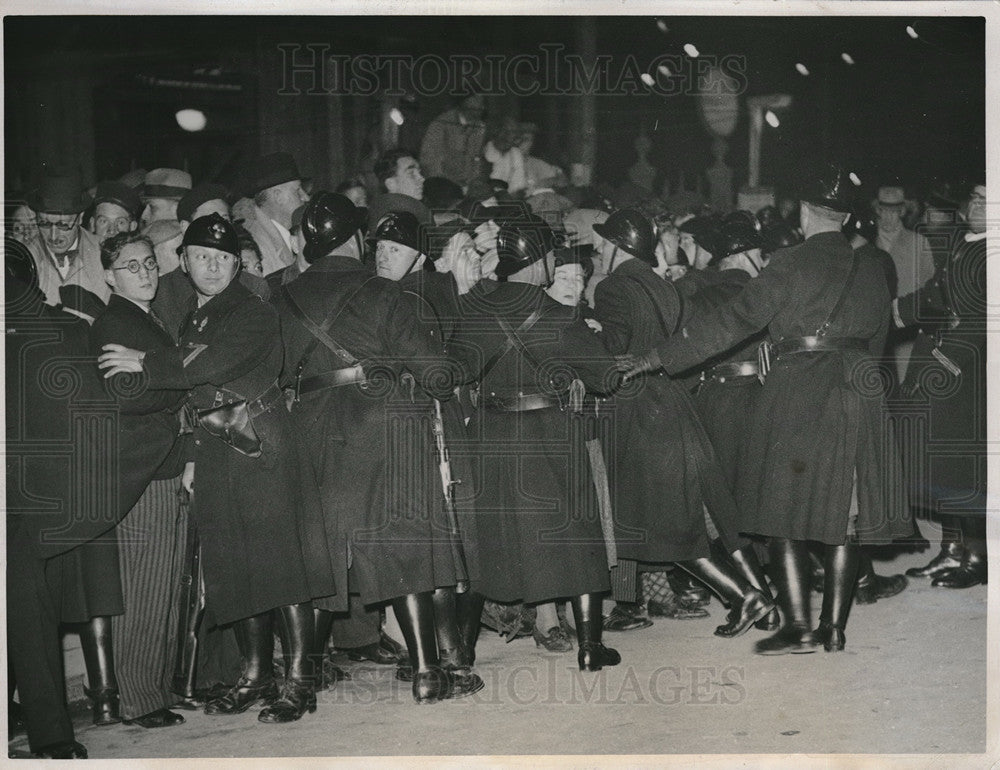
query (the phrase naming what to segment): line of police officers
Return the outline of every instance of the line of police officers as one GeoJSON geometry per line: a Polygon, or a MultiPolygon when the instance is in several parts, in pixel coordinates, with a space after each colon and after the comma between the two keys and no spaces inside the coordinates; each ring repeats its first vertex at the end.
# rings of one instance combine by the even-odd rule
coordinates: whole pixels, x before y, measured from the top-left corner
{"type": "Polygon", "coordinates": [[[309,267],[268,305],[235,282],[240,260],[232,225],[216,215],[193,222],[182,243],[182,261],[198,296],[176,348],[142,351],[109,344],[99,361],[107,376],[144,370],[151,387],[188,388],[196,422],[194,519],[201,535],[208,597],[221,621],[235,621],[245,668],[238,685],[206,707],[210,713],[237,713],[262,703],[261,721],[290,722],[315,709],[316,657],[326,640],[315,630],[322,613],[344,610],[350,592],[369,605],[391,604],[404,633],[416,703],[471,695],[484,685],[472,668],[483,600],[536,602],[571,598],[582,671],[620,663],[620,654],[602,643],[601,595],[609,590],[607,520],[620,555],[640,562],[673,562],[703,580],[729,604],[731,614],[715,633],[731,638],[757,626],[776,629],[775,600],[748,535],[766,538],[783,625],[755,648],[766,654],[840,650],[858,571],[861,545],[907,536],[913,530],[876,366],[889,322],[889,291],[878,260],[852,250],[841,230],[852,185],[833,167],[802,195],[803,244],[775,253],[764,271],[751,222],[731,219],[720,273],[682,289],[658,276],[654,225],[637,210],[618,211],[595,229],[604,239],[599,256],[609,274],[597,287],[593,320],[551,289],[588,259],[578,251],[557,247],[552,229],[530,214],[505,218],[480,206],[473,217],[496,228],[497,281],[481,278],[481,257],[465,227],[423,228],[406,212],[385,215],[373,234],[375,271],[356,258],[355,243],[366,216],[343,196],[320,192],[306,205],[302,223],[309,267]],[[603,452],[611,473],[611,512],[601,509],[585,441],[594,434],[581,416],[596,410],[611,422],[603,452]],[[819,629],[812,630],[806,541],[823,543],[826,581],[819,629]],[[270,611],[280,607],[291,664],[279,692],[270,669],[270,611]],[[695,401],[674,375],[706,362],[706,381],[695,401]],[[769,355],[757,356],[766,329],[769,355]]]}

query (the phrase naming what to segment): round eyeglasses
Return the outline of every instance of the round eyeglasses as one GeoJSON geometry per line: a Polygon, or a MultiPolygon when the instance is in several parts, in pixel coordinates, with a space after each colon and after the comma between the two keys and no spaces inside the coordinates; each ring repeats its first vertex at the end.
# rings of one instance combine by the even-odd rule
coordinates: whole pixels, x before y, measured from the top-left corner
{"type": "Polygon", "coordinates": [[[155,258],[151,256],[141,261],[133,259],[122,266],[111,268],[114,270],[127,270],[134,274],[139,273],[141,267],[145,268],[148,272],[152,272],[158,268],[158,264],[155,258]]]}

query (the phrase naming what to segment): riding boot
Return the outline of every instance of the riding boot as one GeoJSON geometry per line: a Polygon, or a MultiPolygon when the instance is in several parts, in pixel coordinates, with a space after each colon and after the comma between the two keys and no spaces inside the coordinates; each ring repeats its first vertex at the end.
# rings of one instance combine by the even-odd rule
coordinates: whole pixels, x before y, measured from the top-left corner
{"type": "Polygon", "coordinates": [[[857,604],[873,604],[879,599],[887,598],[897,595],[907,587],[908,582],[905,576],[901,574],[886,576],[878,575],[874,570],[872,559],[865,550],[861,549],[859,556],[858,576],[853,600],[857,604]]]}
{"type": "Polygon", "coordinates": [[[849,539],[847,543],[840,545],[826,545],[824,552],[824,569],[825,579],[823,600],[819,626],[814,636],[816,643],[822,643],[827,652],[843,651],[845,643],[844,631],[850,609],[857,578],[860,555],[860,547],[856,540],[849,539]]]}
{"type": "Polygon", "coordinates": [[[317,709],[315,689],[317,680],[322,674],[322,663],[317,670],[313,646],[315,642],[315,622],[311,603],[305,602],[299,604],[282,606],[280,610],[283,644],[287,646],[285,653],[286,666],[284,679],[279,698],[263,709],[258,716],[259,721],[267,723],[282,723],[296,721],[307,711],[312,714],[317,709]]]}
{"type": "Polygon", "coordinates": [[[454,587],[437,588],[433,594],[434,613],[440,665],[453,679],[453,697],[461,697],[482,689],[484,685],[482,679],[471,670],[471,664],[466,663],[470,656],[464,651],[464,641],[458,625],[457,596],[454,587]]]}
{"type": "Polygon", "coordinates": [[[242,713],[257,704],[269,705],[279,696],[273,673],[273,655],[274,645],[272,616],[269,611],[235,622],[233,627],[242,660],[241,676],[235,685],[222,695],[208,701],[205,707],[205,713],[210,715],[221,714],[230,715],[242,713]]]}
{"type": "Polygon", "coordinates": [[[906,575],[912,577],[926,577],[935,578],[947,570],[959,568],[965,551],[960,530],[953,525],[942,528],[942,539],[940,551],[929,563],[922,567],[917,567],[906,570],[906,575]]]}
{"type": "Polygon", "coordinates": [[[715,556],[677,563],[677,565],[703,582],[719,595],[731,608],[727,618],[727,623],[718,627],[715,631],[715,635],[728,638],[739,636],[749,629],[751,625],[765,616],[774,608],[774,603],[753,587],[735,568],[732,561],[722,548],[718,548],[721,552],[715,556]]]}
{"type": "Polygon", "coordinates": [[[475,649],[480,630],[482,613],[486,597],[480,593],[470,590],[456,595],[456,613],[458,630],[462,643],[462,664],[470,667],[474,665],[476,656],[475,649]]]}
{"type": "MultiPolygon", "coordinates": [[[[774,604],[775,600],[753,545],[748,545],[734,551],[731,555],[732,561],[737,570],[747,581],[754,588],[763,595],[765,599],[774,604]]],[[[765,631],[775,631],[780,625],[780,617],[776,605],[769,613],[753,624],[757,629],[765,631]]],[[[721,542],[713,540],[713,547],[722,548],[721,542]]]]}
{"type": "Polygon", "coordinates": [[[417,704],[431,704],[450,697],[450,679],[440,666],[438,654],[432,591],[402,596],[392,600],[392,606],[405,640],[413,672],[412,694],[417,704]]]}
{"type": "Polygon", "coordinates": [[[769,563],[783,617],[784,625],[777,633],[756,643],[755,650],[756,654],[771,655],[791,653],[799,654],[814,652],[815,643],[811,630],[811,614],[810,609],[812,565],[806,541],[772,538],[769,543],[769,563]]]}
{"type": "Polygon", "coordinates": [[[621,657],[615,649],[604,646],[601,641],[603,624],[602,607],[602,598],[600,594],[590,593],[571,598],[578,641],[578,661],[579,669],[585,671],[599,671],[605,666],[619,665],[621,657]]]}
{"type": "Polygon", "coordinates": [[[123,720],[120,712],[119,691],[115,670],[112,643],[112,627],[111,618],[107,616],[96,616],[81,628],[80,637],[90,687],[84,691],[93,703],[93,725],[104,726],[119,723],[123,720]]]}

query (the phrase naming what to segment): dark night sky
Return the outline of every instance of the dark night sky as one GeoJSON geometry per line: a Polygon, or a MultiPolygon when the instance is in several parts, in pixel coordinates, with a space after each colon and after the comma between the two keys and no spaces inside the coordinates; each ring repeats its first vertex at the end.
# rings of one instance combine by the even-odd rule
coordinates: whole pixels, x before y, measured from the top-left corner
{"type": "MultiPolygon", "coordinates": [[[[769,129],[765,143],[766,182],[778,183],[807,156],[823,153],[848,159],[868,184],[895,175],[916,183],[933,174],[975,175],[985,166],[985,25],[982,19],[819,17],[699,17],[662,17],[670,31],[661,33],[653,17],[598,17],[597,52],[613,57],[612,70],[630,55],[643,66],[661,54],[680,54],[682,44],[692,41],[704,55],[746,57],[748,95],[785,91],[795,99],[779,130],[769,129]],[[912,41],[905,33],[906,24],[913,24],[921,38],[912,41]],[[804,78],[793,68],[799,60],[812,71],[804,78]],[[855,59],[854,67],[843,64],[839,55],[846,51],[855,59]]],[[[540,43],[559,42],[574,50],[573,21],[564,17],[280,18],[6,18],[5,28],[7,68],[41,57],[52,60],[67,52],[82,52],[89,57],[183,66],[227,60],[228,53],[283,42],[331,42],[338,53],[410,53],[471,54],[537,52],[540,43]]],[[[633,159],[632,143],[641,125],[654,133],[654,163],[666,169],[702,168],[707,164],[709,140],[698,119],[692,96],[605,96],[598,99],[598,173],[613,180],[633,159]]],[[[740,177],[746,170],[746,118],[743,114],[733,140],[729,159],[740,177]]],[[[537,96],[522,100],[522,116],[543,123],[544,100],[537,96]]],[[[567,143],[567,136],[540,138],[541,151],[558,160],[567,143]]]]}

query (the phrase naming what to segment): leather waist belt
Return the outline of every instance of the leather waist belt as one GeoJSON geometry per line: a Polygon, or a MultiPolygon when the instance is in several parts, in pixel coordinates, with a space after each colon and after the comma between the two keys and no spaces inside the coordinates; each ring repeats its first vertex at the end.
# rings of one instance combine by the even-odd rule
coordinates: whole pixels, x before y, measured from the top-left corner
{"type": "Polygon", "coordinates": [[[298,394],[303,395],[327,388],[331,388],[366,382],[366,376],[362,366],[358,364],[354,366],[333,370],[305,378],[299,383],[298,394]]]}
{"type": "Polygon", "coordinates": [[[840,352],[855,351],[865,353],[869,352],[868,340],[861,338],[831,338],[815,336],[782,339],[772,345],[772,353],[775,358],[787,355],[814,352],[840,352]]]}
{"type": "Polygon", "coordinates": [[[760,369],[757,361],[743,361],[737,362],[719,364],[706,372],[706,378],[723,381],[727,379],[746,377],[753,377],[755,378],[759,375],[760,369]]]}
{"type": "Polygon", "coordinates": [[[505,412],[517,412],[532,411],[550,408],[562,408],[558,397],[541,394],[505,396],[488,395],[483,398],[483,405],[487,410],[505,412]]]}
{"type": "Polygon", "coordinates": [[[284,393],[278,385],[274,384],[258,397],[252,401],[248,402],[248,410],[251,418],[255,417],[267,411],[276,403],[284,399],[284,393]]]}

